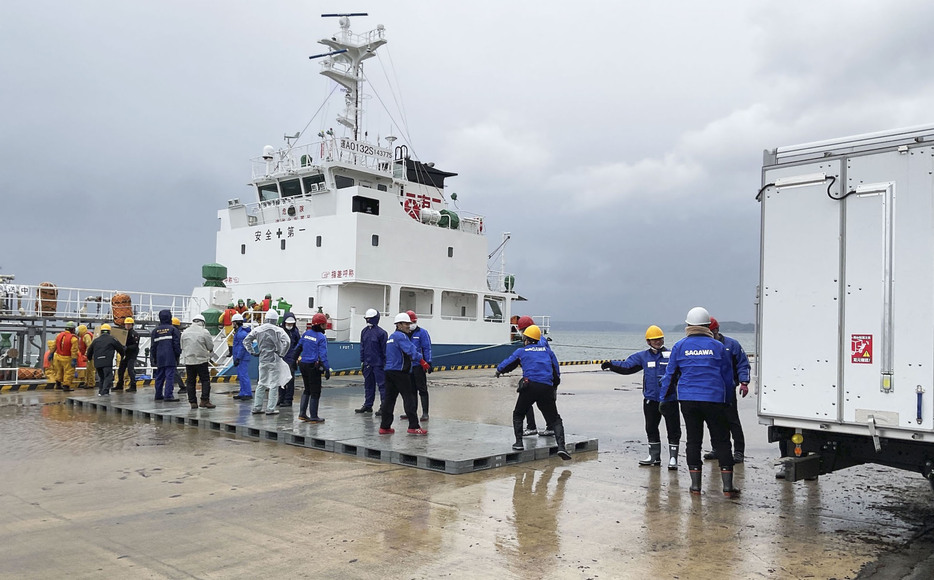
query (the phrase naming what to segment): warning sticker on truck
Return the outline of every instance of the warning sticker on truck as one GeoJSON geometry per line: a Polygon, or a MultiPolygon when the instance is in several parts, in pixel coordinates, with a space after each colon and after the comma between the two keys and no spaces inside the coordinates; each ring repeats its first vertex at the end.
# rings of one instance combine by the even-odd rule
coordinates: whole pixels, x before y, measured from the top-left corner
{"type": "Polygon", "coordinates": [[[851,337],[851,362],[858,364],[872,364],[872,334],[853,334],[851,337]]]}

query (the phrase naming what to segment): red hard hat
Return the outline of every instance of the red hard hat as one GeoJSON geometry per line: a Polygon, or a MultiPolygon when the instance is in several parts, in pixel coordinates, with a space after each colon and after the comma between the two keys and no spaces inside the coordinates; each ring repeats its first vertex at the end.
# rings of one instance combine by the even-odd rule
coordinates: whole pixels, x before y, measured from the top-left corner
{"type": "Polygon", "coordinates": [[[516,326],[521,331],[534,324],[533,319],[529,316],[523,316],[518,319],[516,326]]]}
{"type": "Polygon", "coordinates": [[[710,319],[710,323],[709,327],[711,331],[713,331],[718,330],[720,326],[719,323],[716,318],[715,318],[711,316],[710,319]]]}
{"type": "Polygon", "coordinates": [[[410,318],[413,323],[417,321],[417,317],[414,311],[410,310],[409,309],[406,313],[408,314],[410,318]]]}
{"type": "Polygon", "coordinates": [[[313,315],[311,322],[312,322],[312,325],[327,325],[327,316],[322,313],[317,313],[313,315]]]}

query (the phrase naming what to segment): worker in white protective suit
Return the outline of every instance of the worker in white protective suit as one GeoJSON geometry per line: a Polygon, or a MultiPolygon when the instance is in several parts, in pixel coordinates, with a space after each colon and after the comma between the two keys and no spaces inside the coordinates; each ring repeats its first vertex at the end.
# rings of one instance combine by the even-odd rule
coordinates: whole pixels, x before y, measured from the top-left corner
{"type": "Polygon", "coordinates": [[[284,330],[277,325],[279,316],[278,312],[274,310],[268,310],[265,315],[264,323],[254,329],[245,337],[243,344],[249,353],[259,357],[259,375],[257,387],[253,399],[252,414],[263,414],[263,403],[267,390],[269,396],[265,411],[266,415],[274,415],[279,413],[277,408],[278,398],[278,388],[285,382],[280,380],[280,364],[288,367],[281,358],[288,353],[291,342],[289,337],[284,330]]]}

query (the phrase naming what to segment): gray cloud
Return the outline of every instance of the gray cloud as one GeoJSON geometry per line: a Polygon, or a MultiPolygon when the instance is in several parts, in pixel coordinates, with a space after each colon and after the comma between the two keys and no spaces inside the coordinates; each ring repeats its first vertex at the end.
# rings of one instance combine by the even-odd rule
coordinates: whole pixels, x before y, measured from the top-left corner
{"type": "MultiPolygon", "coordinates": [[[[829,2],[810,5],[738,2],[710,4],[682,1],[659,4],[589,1],[573,7],[557,2],[420,3],[400,0],[391,9],[372,2],[370,17],[354,19],[355,31],[385,24],[390,45],[366,70],[376,87],[367,128],[371,136],[400,131],[379,109],[400,99],[405,113],[394,112],[421,159],[460,174],[449,182],[463,209],[484,214],[492,248],[503,230],[512,232],[506,267],[516,273],[523,311],[563,319],[674,323],[694,304],[707,305],[719,318],[752,321],[758,266],[758,190],[762,148],[930,122],[933,39],[925,28],[934,10],[928,3],[829,2]],[[399,84],[395,96],[384,89],[387,76],[399,84]]],[[[77,3],[33,2],[6,6],[0,37],[2,139],[0,145],[6,251],[0,265],[22,282],[186,293],[199,282],[200,265],[213,260],[216,211],[230,197],[248,198],[249,158],[305,125],[331,88],[306,57],[321,50],[316,40],[338,28],[306,3],[291,0],[267,4],[168,1],[145,3],[102,0],[77,3]],[[108,254],[111,266],[92,267],[91,250],[108,254]]],[[[321,111],[308,130],[335,125],[336,104],[321,111]]]]}

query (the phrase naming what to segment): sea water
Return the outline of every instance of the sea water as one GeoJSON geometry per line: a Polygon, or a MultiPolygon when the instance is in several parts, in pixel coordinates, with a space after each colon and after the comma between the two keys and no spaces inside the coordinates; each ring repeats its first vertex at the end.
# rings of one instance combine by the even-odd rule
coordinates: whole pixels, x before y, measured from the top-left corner
{"type": "MultiPolygon", "coordinates": [[[[555,330],[549,333],[551,347],[560,361],[611,360],[623,360],[633,353],[647,348],[643,332],[593,331],[583,331],[555,330]]],[[[748,355],[755,354],[755,334],[751,332],[736,332],[729,335],[740,343],[748,355]]],[[[665,343],[669,348],[685,335],[678,333],[668,332],[665,337],[665,343]]]]}

